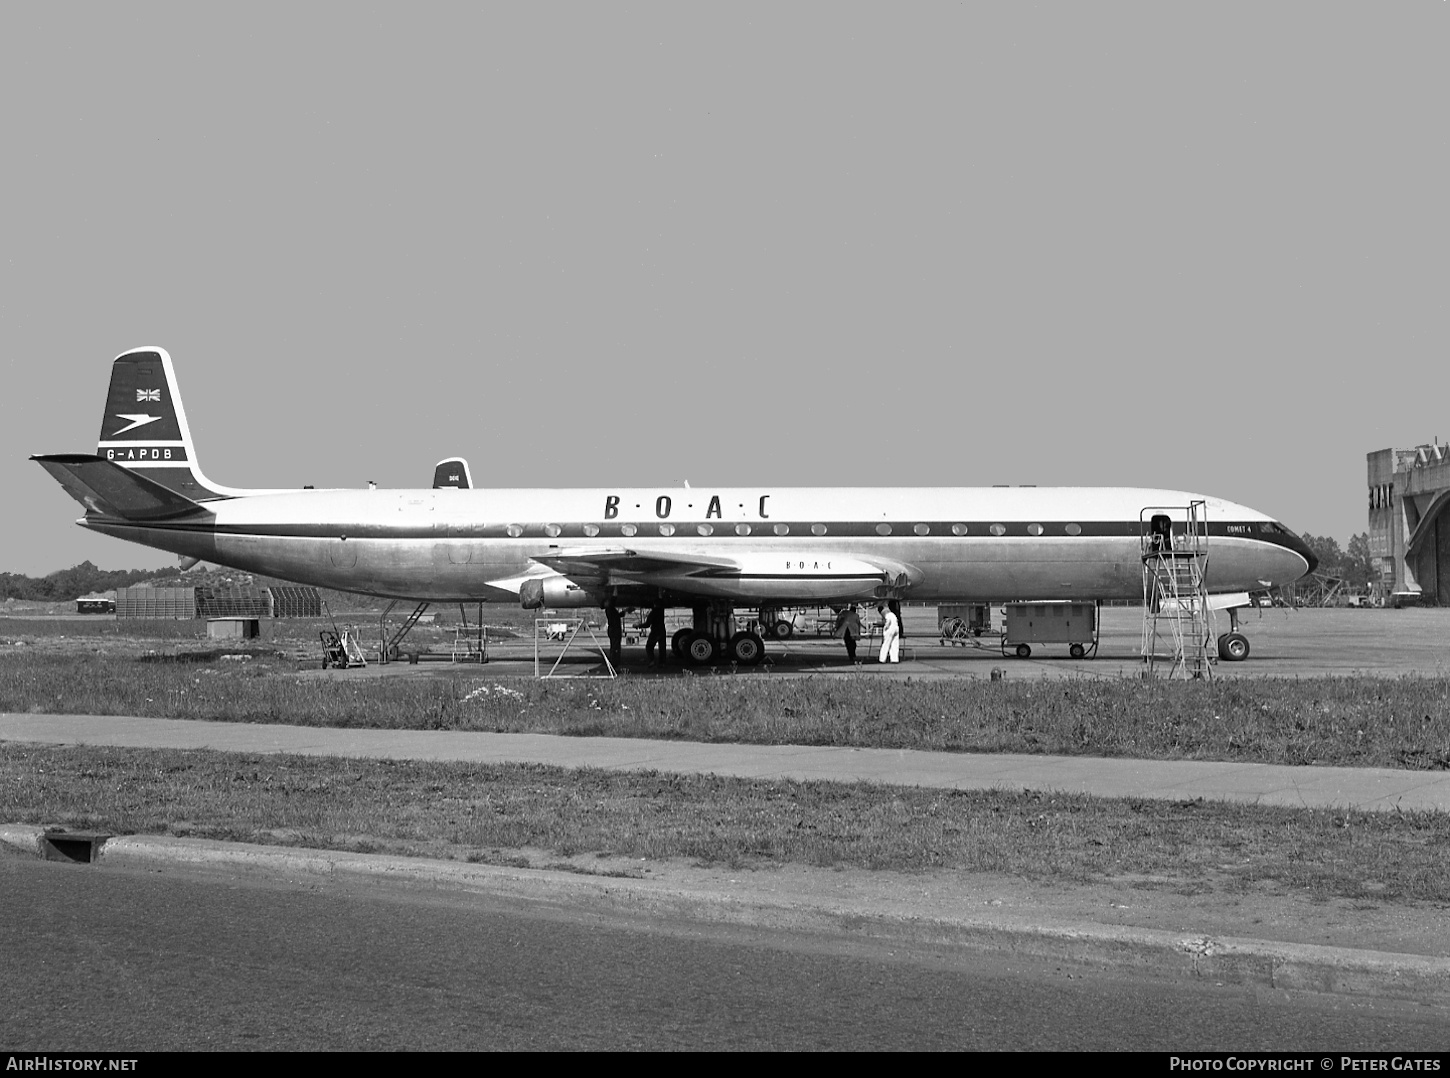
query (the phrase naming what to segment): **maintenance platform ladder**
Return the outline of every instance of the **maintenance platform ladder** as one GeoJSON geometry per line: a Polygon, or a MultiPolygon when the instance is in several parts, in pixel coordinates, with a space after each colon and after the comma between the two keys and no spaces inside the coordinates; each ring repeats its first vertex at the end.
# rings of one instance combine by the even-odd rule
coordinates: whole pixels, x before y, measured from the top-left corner
{"type": "Polygon", "coordinates": [[[1185,507],[1146,507],[1140,513],[1143,595],[1142,655],[1148,676],[1208,680],[1212,675],[1214,633],[1207,589],[1208,543],[1206,504],[1201,499],[1185,507]]]}

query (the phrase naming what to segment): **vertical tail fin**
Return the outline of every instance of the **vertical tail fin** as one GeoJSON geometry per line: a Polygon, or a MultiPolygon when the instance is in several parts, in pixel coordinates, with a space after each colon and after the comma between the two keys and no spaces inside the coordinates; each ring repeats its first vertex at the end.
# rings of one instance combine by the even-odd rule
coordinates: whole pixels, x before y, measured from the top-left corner
{"type": "Polygon", "coordinates": [[[446,487],[468,489],[472,487],[471,477],[467,461],[461,457],[452,457],[439,462],[435,467],[433,482],[433,488],[438,489],[446,487]]]}
{"type": "Polygon", "coordinates": [[[248,493],[218,486],[206,480],[199,467],[169,354],[161,348],[143,348],[127,352],[115,358],[98,443],[98,455],[124,468],[135,470],[146,478],[195,502],[248,493]]]}

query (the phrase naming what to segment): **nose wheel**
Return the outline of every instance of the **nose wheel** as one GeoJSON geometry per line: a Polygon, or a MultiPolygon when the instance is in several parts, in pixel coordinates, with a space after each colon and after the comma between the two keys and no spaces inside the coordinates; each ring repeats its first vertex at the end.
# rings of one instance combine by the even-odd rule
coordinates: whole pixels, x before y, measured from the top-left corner
{"type": "Polygon", "coordinates": [[[1250,645],[1248,639],[1241,633],[1235,631],[1223,634],[1218,639],[1218,653],[1221,660],[1228,662],[1237,662],[1245,660],[1250,654],[1250,645]]]}

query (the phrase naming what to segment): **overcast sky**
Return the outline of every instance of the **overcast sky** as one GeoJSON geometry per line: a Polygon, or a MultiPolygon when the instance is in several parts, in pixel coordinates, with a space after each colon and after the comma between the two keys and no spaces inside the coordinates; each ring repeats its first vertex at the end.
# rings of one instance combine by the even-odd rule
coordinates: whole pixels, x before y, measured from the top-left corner
{"type": "Polygon", "coordinates": [[[1,350],[7,381],[0,459],[6,514],[0,569],[40,574],[89,559],[106,568],[162,566],[174,558],[76,529],[79,508],[27,455],[94,450],[111,358],[134,345],[170,350],[205,470],[230,486],[426,486],[438,458],[463,453],[479,486],[1136,484],[1180,488],[1245,502],[1300,530],[1345,539],[1366,529],[1366,452],[1446,438],[1449,3],[367,4],[9,4],[0,36],[1,350]]]}

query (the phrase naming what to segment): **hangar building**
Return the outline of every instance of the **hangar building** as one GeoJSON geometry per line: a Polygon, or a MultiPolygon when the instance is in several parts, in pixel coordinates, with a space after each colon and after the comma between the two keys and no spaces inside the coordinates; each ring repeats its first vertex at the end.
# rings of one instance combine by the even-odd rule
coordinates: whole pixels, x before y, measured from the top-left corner
{"type": "Polygon", "coordinates": [[[1380,569],[1379,597],[1392,604],[1417,603],[1450,607],[1450,512],[1450,446],[1436,442],[1409,449],[1384,449],[1367,454],[1370,552],[1380,569]]]}

